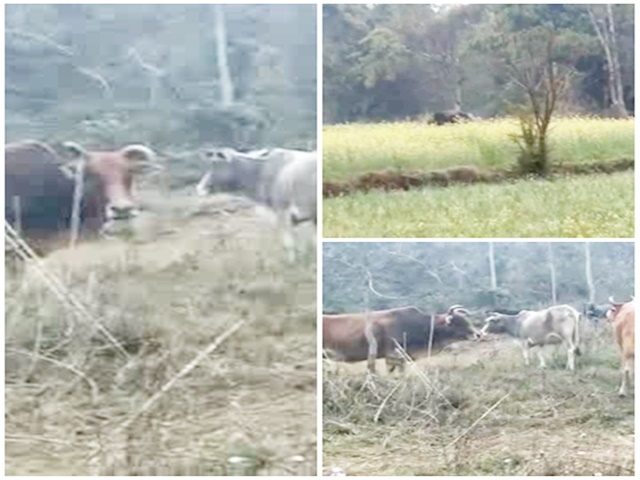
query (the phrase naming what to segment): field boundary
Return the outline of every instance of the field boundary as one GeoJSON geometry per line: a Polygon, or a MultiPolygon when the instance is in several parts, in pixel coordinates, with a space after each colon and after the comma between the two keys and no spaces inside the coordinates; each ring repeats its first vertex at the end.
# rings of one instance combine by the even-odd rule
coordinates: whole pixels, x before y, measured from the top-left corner
{"type": "MultiPolygon", "coordinates": [[[[524,175],[512,169],[482,170],[474,166],[458,166],[445,169],[424,171],[418,170],[386,170],[366,172],[352,179],[343,181],[323,181],[323,197],[328,198],[348,195],[358,192],[367,192],[371,190],[382,190],[386,191],[415,189],[427,186],[434,187],[447,187],[451,185],[486,183],[503,183],[519,179],[533,178],[529,175],[524,175]]],[[[588,163],[558,163],[551,166],[549,177],[575,175],[610,174],[634,169],[634,158],[621,158],[621,159],[588,163]]]]}

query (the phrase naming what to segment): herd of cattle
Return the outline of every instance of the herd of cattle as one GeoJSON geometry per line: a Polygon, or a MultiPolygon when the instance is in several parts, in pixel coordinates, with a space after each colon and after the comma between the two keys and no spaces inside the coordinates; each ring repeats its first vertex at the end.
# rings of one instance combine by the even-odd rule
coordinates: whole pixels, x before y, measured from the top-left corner
{"type": "MultiPolygon", "coordinates": [[[[138,207],[132,188],[135,177],[145,171],[163,168],[153,150],[143,145],[129,145],[117,151],[90,151],[73,142],[64,142],[60,154],[50,146],[37,141],[24,141],[5,145],[5,220],[26,239],[39,243],[49,238],[68,234],[74,217],[79,219],[81,237],[90,237],[122,230],[137,215],[138,207]]],[[[230,149],[209,151],[204,155],[209,165],[196,190],[199,195],[221,192],[245,195],[273,209],[277,214],[283,228],[285,244],[291,259],[295,256],[294,227],[301,222],[317,222],[316,204],[317,162],[316,152],[280,149],[243,153],[230,149]]]]}
{"type": "MultiPolygon", "coordinates": [[[[567,370],[575,370],[575,357],[580,354],[580,340],[579,333],[582,314],[572,306],[566,305],[553,306],[539,311],[525,310],[505,313],[491,312],[484,320],[482,328],[476,328],[469,317],[470,312],[459,305],[452,305],[446,313],[430,315],[413,306],[351,314],[323,314],[323,349],[326,357],[335,360],[349,362],[368,361],[369,371],[374,372],[376,358],[384,358],[391,373],[398,366],[403,368],[406,357],[435,353],[451,343],[468,340],[479,341],[487,338],[487,334],[504,334],[516,339],[522,350],[525,364],[529,366],[529,349],[536,346],[541,369],[545,367],[545,360],[541,348],[550,344],[563,344],[567,350],[567,370]]],[[[612,325],[615,339],[621,354],[622,380],[618,394],[625,397],[631,380],[634,360],[634,333],[635,311],[634,301],[619,303],[610,298],[605,316],[612,325]]]]}

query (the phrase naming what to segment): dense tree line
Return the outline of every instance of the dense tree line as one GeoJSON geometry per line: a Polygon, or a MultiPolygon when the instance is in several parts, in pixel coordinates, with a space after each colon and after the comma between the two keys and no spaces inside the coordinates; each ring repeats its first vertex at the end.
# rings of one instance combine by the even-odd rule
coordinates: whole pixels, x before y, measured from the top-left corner
{"type": "Polygon", "coordinates": [[[332,312],[349,312],[414,305],[430,310],[441,310],[453,304],[462,304],[473,309],[497,307],[512,308],[536,308],[558,303],[567,303],[580,306],[589,299],[604,303],[611,294],[622,301],[634,293],[634,250],[631,242],[585,244],[576,242],[548,243],[519,242],[515,243],[462,242],[450,243],[389,243],[328,242],[323,245],[323,309],[332,312]]]}
{"type": "Polygon", "coordinates": [[[569,73],[570,85],[559,108],[561,113],[603,113],[621,117],[634,108],[634,5],[595,6],[551,4],[525,5],[325,5],[323,11],[324,123],[334,123],[365,120],[387,120],[411,118],[458,106],[463,110],[486,116],[506,114],[525,101],[525,93],[512,74],[515,67],[520,73],[531,67],[531,58],[541,51],[532,39],[553,36],[553,61],[557,68],[569,73]]]}
{"type": "Polygon", "coordinates": [[[8,140],[31,138],[54,141],[72,138],[104,145],[144,142],[158,147],[191,148],[205,143],[247,148],[261,146],[315,147],[316,124],[316,6],[310,5],[8,5],[6,11],[6,131],[8,140]]]}

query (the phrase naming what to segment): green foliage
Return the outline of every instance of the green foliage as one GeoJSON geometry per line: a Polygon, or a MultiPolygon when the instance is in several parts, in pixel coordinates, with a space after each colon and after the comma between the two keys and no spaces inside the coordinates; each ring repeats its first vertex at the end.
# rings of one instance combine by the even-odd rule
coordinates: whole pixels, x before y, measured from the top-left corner
{"type": "Polygon", "coordinates": [[[520,150],[518,158],[518,163],[519,171],[524,174],[543,175],[547,175],[550,159],[548,155],[546,131],[544,137],[537,128],[536,119],[531,115],[521,114],[519,118],[520,126],[520,134],[511,136],[517,144],[520,150]]]}
{"type": "Polygon", "coordinates": [[[360,78],[365,87],[369,89],[376,85],[380,80],[394,81],[397,77],[398,71],[405,67],[408,61],[407,50],[396,33],[387,28],[376,28],[369,33],[365,38],[360,41],[362,51],[353,70],[360,78]]]}
{"type": "MultiPolygon", "coordinates": [[[[553,60],[558,68],[578,70],[569,87],[566,101],[558,107],[565,113],[601,113],[610,105],[606,94],[607,76],[605,56],[594,32],[585,5],[371,5],[325,5],[323,54],[324,76],[324,123],[337,123],[370,120],[406,119],[453,107],[459,101],[464,109],[483,116],[501,115],[510,103],[522,103],[523,96],[499,57],[507,35],[524,36],[539,31],[553,31],[556,37],[556,46],[553,60]]],[[[627,109],[633,109],[634,48],[633,5],[614,5],[621,59],[620,63],[627,109]]]]}

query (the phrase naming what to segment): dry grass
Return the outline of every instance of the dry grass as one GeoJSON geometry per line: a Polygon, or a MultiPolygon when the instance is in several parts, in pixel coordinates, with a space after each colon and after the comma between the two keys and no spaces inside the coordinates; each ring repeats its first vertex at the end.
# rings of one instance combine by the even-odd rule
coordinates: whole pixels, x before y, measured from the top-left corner
{"type": "Polygon", "coordinates": [[[80,321],[40,282],[31,270],[8,274],[6,284],[6,473],[12,475],[223,475],[229,472],[227,460],[241,455],[257,466],[257,474],[288,475],[315,474],[316,426],[316,320],[315,260],[311,254],[292,266],[287,264],[279,234],[270,221],[245,204],[221,196],[204,204],[187,197],[164,198],[145,195],[149,212],[141,218],[135,238],[79,245],[75,252],[58,251],[45,259],[46,268],[56,273],[123,346],[127,355],[119,354],[91,322],[80,321]],[[217,338],[240,321],[247,323],[198,364],[127,427],[143,405],[217,338]]]}
{"type": "Polygon", "coordinates": [[[583,356],[579,358],[579,370],[574,374],[565,370],[566,356],[565,351],[548,346],[545,355],[550,362],[547,370],[524,367],[520,352],[510,340],[496,340],[478,344],[460,344],[430,359],[421,359],[403,376],[384,375],[367,379],[364,365],[325,363],[324,386],[323,440],[324,468],[340,467],[350,475],[513,475],[567,476],[582,475],[632,475],[634,466],[634,420],[633,399],[619,399],[616,394],[619,379],[617,354],[609,332],[587,329],[583,333],[583,356]]]}

